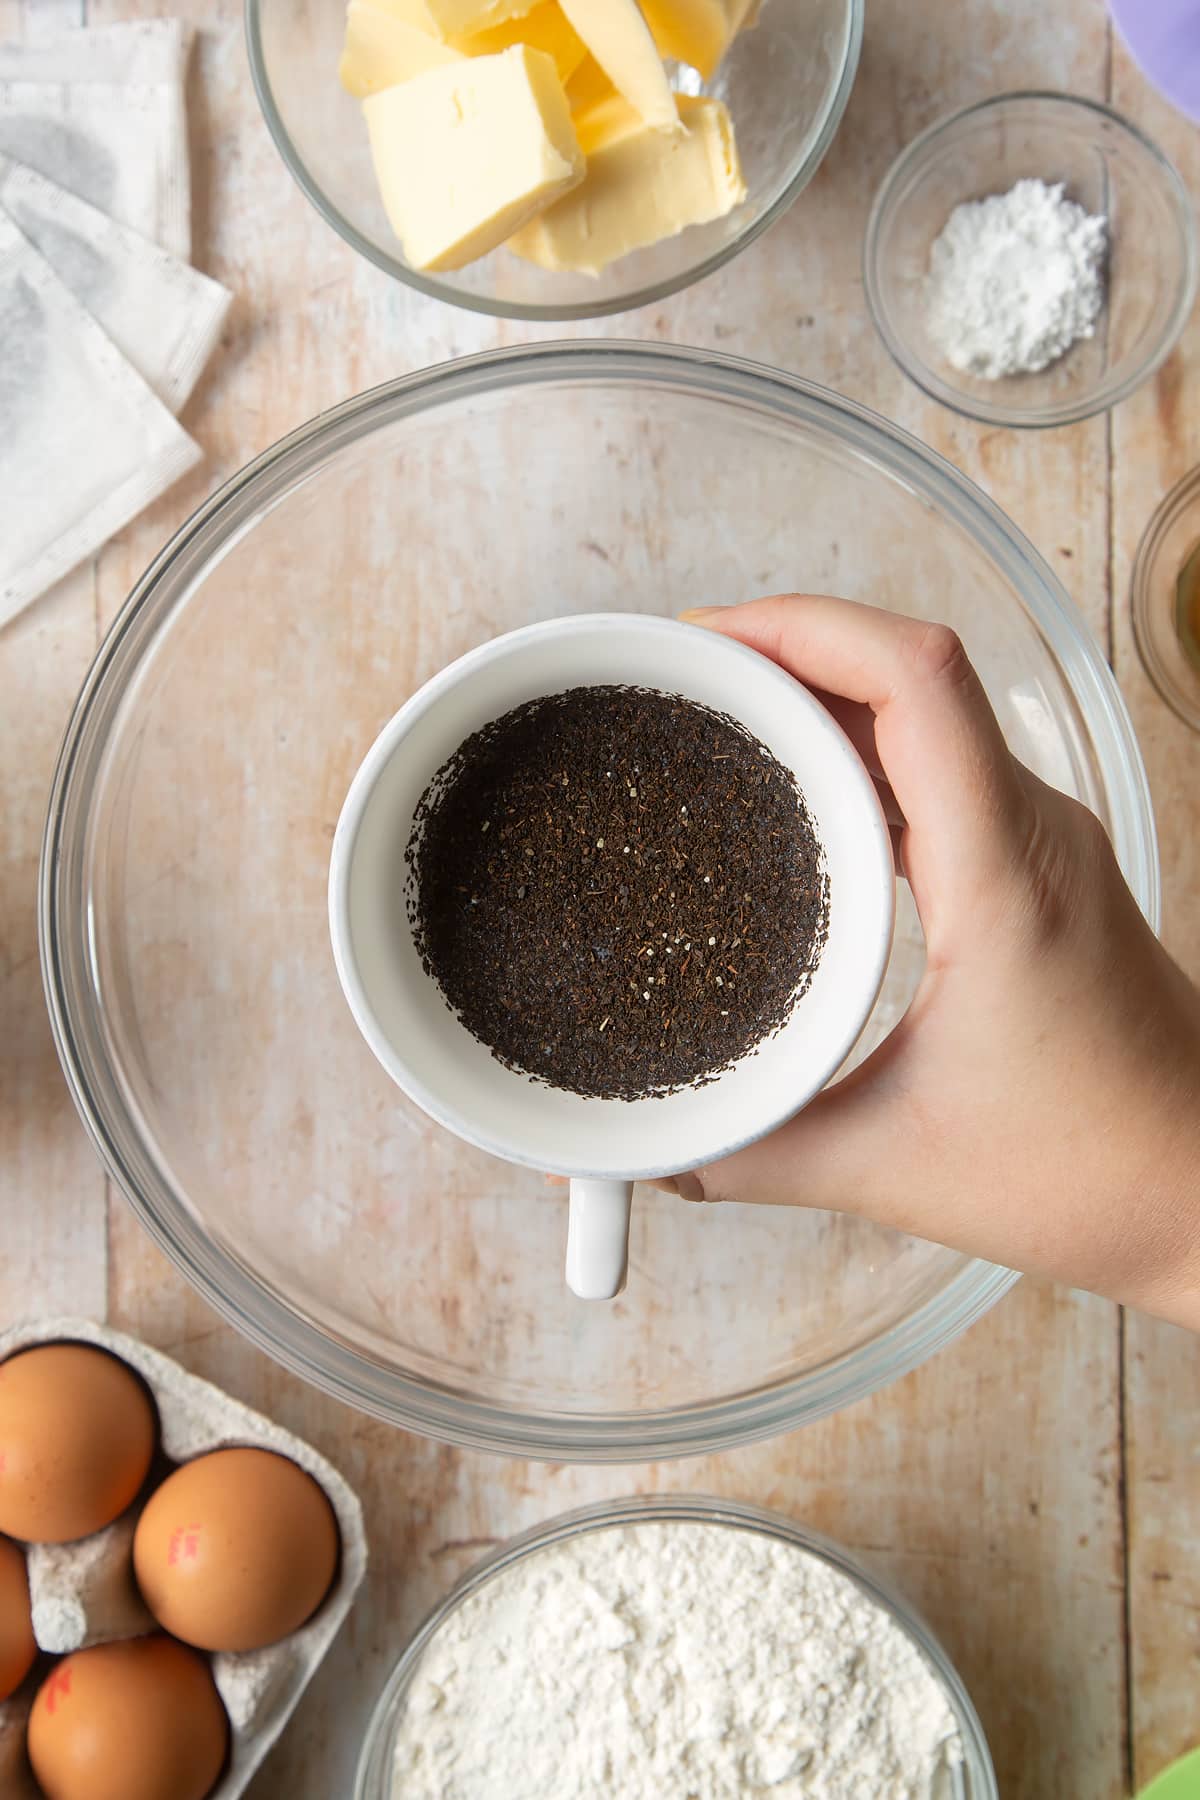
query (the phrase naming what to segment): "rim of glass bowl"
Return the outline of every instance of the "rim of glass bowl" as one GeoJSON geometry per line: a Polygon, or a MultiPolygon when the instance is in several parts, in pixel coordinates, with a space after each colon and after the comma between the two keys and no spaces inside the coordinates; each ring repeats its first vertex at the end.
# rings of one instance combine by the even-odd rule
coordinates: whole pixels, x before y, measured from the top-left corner
{"type": "Polygon", "coordinates": [[[268,131],[289,173],[322,218],[350,246],[378,268],[428,297],[491,317],[536,322],[572,322],[609,316],[653,304],[706,278],[742,252],[788,210],[818,170],[842,120],[856,77],[864,35],[865,0],[848,0],[849,18],[844,57],[827,113],[809,151],[773,204],[735,239],[690,269],[604,302],[542,305],[503,300],[460,290],[411,268],[398,257],[389,255],[361,233],[329,199],[310,174],[285,125],[274,98],[262,42],[259,0],[245,0],[245,33],[253,85],[268,131]]]}
{"type": "Polygon", "coordinates": [[[850,1579],[891,1617],[923,1654],[946,1693],[963,1739],[965,1761],[971,1777],[970,1800],[998,1800],[998,1787],[986,1736],[964,1683],[939,1640],[902,1594],[846,1547],[778,1512],[703,1495],[638,1496],[597,1503],[569,1511],[512,1538],[474,1565],[430,1612],[402,1652],[372,1711],[356,1772],[354,1800],[388,1800],[394,1744],[404,1698],[430,1640],[450,1616],[468,1597],[526,1557],[594,1530],[650,1522],[717,1524],[770,1538],[814,1555],[850,1579]]]}
{"type": "Polygon", "coordinates": [[[864,240],[863,273],[868,306],[877,331],[897,366],[921,391],[953,412],[985,423],[1021,429],[1048,429],[1077,423],[1113,408],[1146,382],[1173,351],[1192,313],[1200,277],[1200,250],[1190,197],[1176,166],[1146,133],[1108,105],[1077,95],[1047,90],[1019,90],[976,101],[931,124],[903,149],[884,178],[873,203],[864,240]],[[1107,380],[1085,397],[1047,408],[1022,408],[973,398],[939,377],[912,349],[907,339],[894,327],[884,299],[878,272],[883,227],[944,141],[975,116],[1018,104],[1051,105],[1073,109],[1115,126],[1123,134],[1136,140],[1159,168],[1173,197],[1183,255],[1183,270],[1171,315],[1156,349],[1120,381],[1107,380]]]}
{"type": "Polygon", "coordinates": [[[927,1359],[983,1314],[1018,1279],[1012,1271],[968,1261],[924,1307],[877,1338],[807,1372],[713,1402],[642,1414],[525,1414],[402,1374],[304,1318],[234,1253],[207,1234],[186,1196],[170,1185],[138,1131],[138,1117],[114,1079],[90,973],[86,843],[92,794],[110,730],[130,679],[212,558],[313,469],[367,432],[446,401],[558,381],[641,384],[769,413],[782,424],[811,423],[927,499],[984,547],[1020,593],[1032,585],[1042,596],[1038,625],[1097,725],[1112,810],[1111,829],[1133,891],[1153,924],[1159,923],[1159,870],[1149,787],[1124,702],[1094,639],[1047,565],[994,504],[946,461],[870,411],[791,375],[731,355],[603,339],[490,351],[401,377],[345,402],[291,433],[232,477],[179,530],[144,573],[102,643],[71,715],[53,779],[39,877],[39,931],[44,985],[56,1045],[76,1106],[109,1172],[155,1240],[215,1309],[276,1360],[347,1403],[429,1437],[530,1459],[630,1462],[700,1454],[773,1436],[856,1401],[927,1359]]]}
{"type": "MultiPolygon", "coordinates": [[[[1200,730],[1200,679],[1195,689],[1182,689],[1162,653],[1160,637],[1173,628],[1161,619],[1159,600],[1161,585],[1158,565],[1164,544],[1181,520],[1191,513],[1195,515],[1195,535],[1200,540],[1200,468],[1193,469],[1163,497],[1147,525],[1137,550],[1131,580],[1132,618],[1135,641],[1144,667],[1160,697],[1191,730],[1200,730]]],[[[1182,569],[1177,567],[1170,578],[1173,585],[1182,569]]]]}

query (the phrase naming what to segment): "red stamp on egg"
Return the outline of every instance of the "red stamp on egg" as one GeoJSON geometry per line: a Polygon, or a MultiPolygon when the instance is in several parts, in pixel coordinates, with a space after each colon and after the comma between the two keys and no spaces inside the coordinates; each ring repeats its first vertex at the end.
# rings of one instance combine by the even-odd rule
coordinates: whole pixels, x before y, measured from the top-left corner
{"type": "Polygon", "coordinates": [[[167,1560],[168,1566],[176,1566],[183,1562],[196,1559],[198,1555],[201,1528],[199,1523],[187,1526],[178,1526],[173,1532],[169,1541],[167,1560]]]}
{"type": "Polygon", "coordinates": [[[69,1665],[61,1665],[52,1672],[46,1686],[46,1703],[48,1712],[53,1715],[56,1711],[60,1700],[70,1696],[72,1670],[69,1665]]]}

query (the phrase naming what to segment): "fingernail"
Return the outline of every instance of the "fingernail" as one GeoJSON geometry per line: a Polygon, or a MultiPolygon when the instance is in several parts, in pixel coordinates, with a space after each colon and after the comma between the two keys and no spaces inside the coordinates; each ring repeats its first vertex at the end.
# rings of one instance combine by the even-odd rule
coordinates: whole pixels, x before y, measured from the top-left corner
{"type": "Polygon", "coordinates": [[[728,610],[728,608],[721,606],[710,606],[684,610],[677,615],[680,622],[702,622],[728,610]]]}

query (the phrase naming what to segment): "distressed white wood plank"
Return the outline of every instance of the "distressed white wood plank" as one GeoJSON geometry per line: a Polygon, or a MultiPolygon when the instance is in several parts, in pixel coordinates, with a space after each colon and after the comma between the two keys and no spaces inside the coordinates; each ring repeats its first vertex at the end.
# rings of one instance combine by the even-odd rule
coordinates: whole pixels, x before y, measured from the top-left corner
{"type": "MultiPolygon", "coordinates": [[[[1200,1339],[1130,1314],[1126,1339],[1130,1604],[1135,1774],[1139,1786],[1200,1739],[1196,1697],[1200,1666],[1200,1398],[1200,1339]]],[[[1200,319],[1193,317],[1180,347],[1155,380],[1114,414],[1114,587],[1116,607],[1116,666],[1142,742],[1157,810],[1163,860],[1166,943],[1195,980],[1200,974],[1200,742],[1159,699],[1140,665],[1130,626],[1130,574],[1140,536],[1163,495],[1200,461],[1200,418],[1188,400],[1200,378],[1200,319]]],[[[1114,103],[1136,121],[1174,158],[1193,194],[1200,192],[1200,139],[1194,127],[1154,95],[1122,51],[1114,63],[1114,103]]]]}
{"type": "Polygon", "coordinates": [[[3,803],[0,807],[0,1217],[4,1222],[4,1250],[0,1260],[0,1317],[8,1322],[42,1311],[76,1311],[102,1316],[106,1301],[106,1237],[103,1175],[78,1123],[54,1050],[42,992],[36,924],[37,872],[48,789],[63,729],[97,642],[92,574],[85,568],[0,632],[0,766],[5,772],[3,803]]]}

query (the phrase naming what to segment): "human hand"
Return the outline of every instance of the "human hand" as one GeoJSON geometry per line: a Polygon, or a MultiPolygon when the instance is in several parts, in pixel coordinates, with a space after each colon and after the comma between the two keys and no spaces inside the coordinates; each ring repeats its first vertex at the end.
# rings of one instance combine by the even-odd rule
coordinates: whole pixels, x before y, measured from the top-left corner
{"type": "Polygon", "coordinates": [[[856,1213],[977,1256],[1096,1290],[1200,1330],[1200,998],[1149,929],[1126,886],[1104,829],[1087,809],[1044,784],[1010,754],[975,671],[951,630],[837,599],[791,596],[684,615],[686,621],[728,635],[769,656],[817,692],[851,736],[876,780],[926,936],[927,965],[911,1009],[867,1062],[758,1145],[665,1184],[689,1198],[802,1205],[856,1213]]]}

